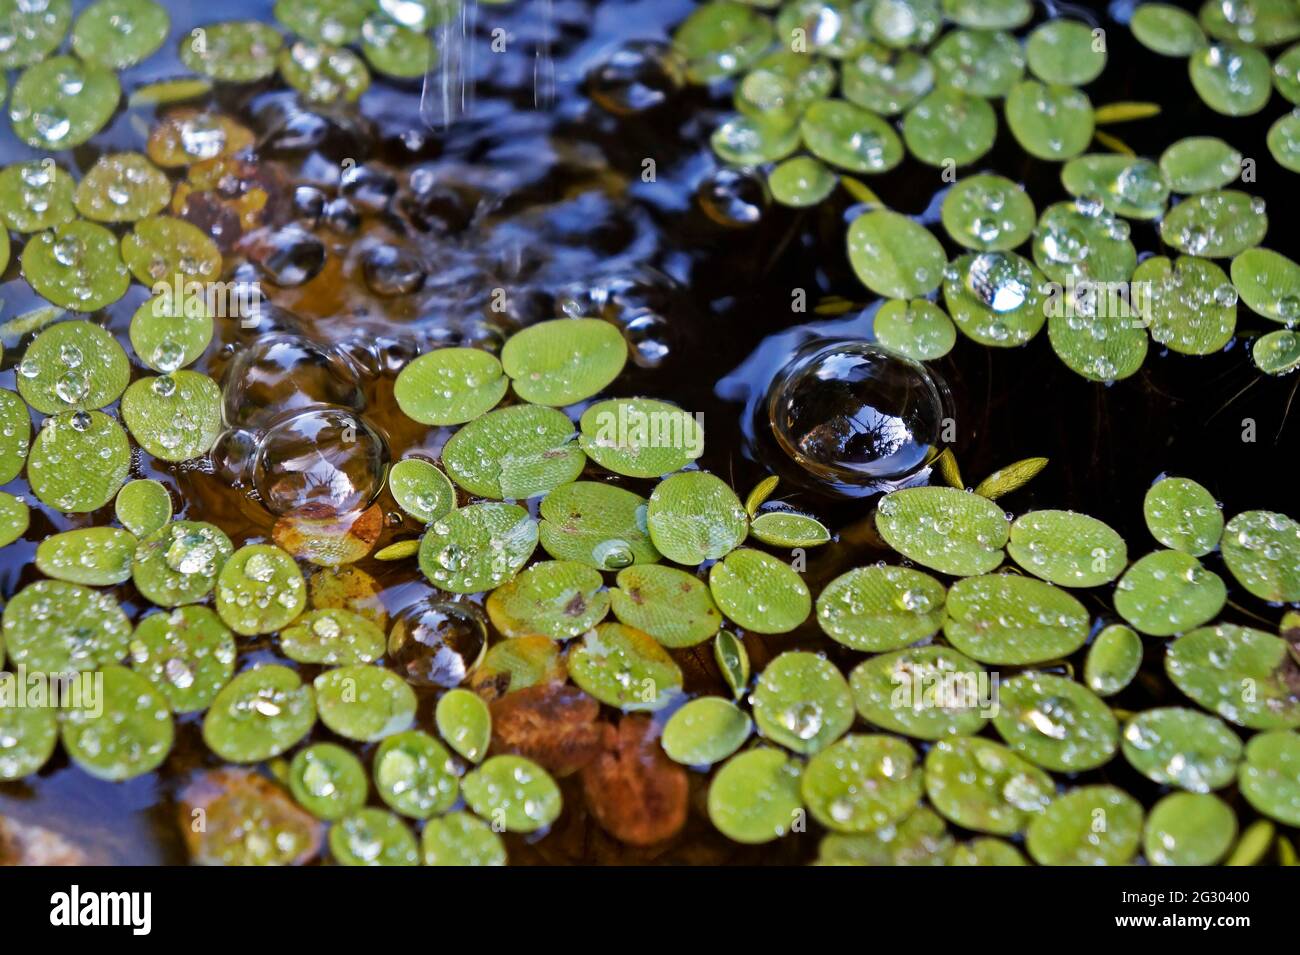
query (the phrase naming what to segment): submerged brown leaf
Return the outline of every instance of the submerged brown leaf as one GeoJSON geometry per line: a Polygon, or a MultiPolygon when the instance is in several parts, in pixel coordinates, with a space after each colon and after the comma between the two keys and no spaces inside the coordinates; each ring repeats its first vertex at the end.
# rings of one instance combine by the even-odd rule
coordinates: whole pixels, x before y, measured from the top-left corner
{"type": "Polygon", "coordinates": [[[601,751],[604,724],[598,722],[600,707],[596,700],[577,688],[562,684],[546,683],[512,692],[491,703],[493,752],[521,755],[533,760],[556,776],[571,774],[587,765],[601,751]]]}
{"type": "Polygon", "coordinates": [[[181,794],[178,819],[184,839],[193,861],[204,865],[302,865],[319,854],[323,837],[323,825],[295,803],[286,791],[264,776],[245,769],[219,769],[199,775],[181,794]]]}
{"type": "Polygon", "coordinates": [[[68,841],[60,833],[38,826],[28,825],[0,815],[0,866],[78,866],[96,864],[82,849],[68,841]]]}
{"type": "Polygon", "coordinates": [[[383,531],[384,522],[382,510],[377,504],[359,513],[343,516],[317,515],[306,511],[278,518],[271,534],[275,543],[295,557],[321,566],[334,567],[357,562],[369,554],[383,531]]]}
{"type": "Polygon", "coordinates": [[[616,732],[610,732],[606,749],[583,770],[582,780],[588,807],[603,828],[622,842],[636,846],[646,846],[661,842],[675,835],[685,824],[688,805],[688,779],[685,769],[668,758],[658,743],[658,733],[649,715],[623,715],[616,732]]]}

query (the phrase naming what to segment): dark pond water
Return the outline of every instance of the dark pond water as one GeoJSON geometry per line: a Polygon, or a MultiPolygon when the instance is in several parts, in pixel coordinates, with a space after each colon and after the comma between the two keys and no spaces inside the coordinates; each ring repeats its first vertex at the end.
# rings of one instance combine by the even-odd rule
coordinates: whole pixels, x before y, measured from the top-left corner
{"type": "MultiPolygon", "coordinates": [[[[843,249],[844,226],[856,213],[845,195],[805,213],[767,204],[756,225],[724,227],[700,209],[695,188],[717,166],[706,142],[718,116],[729,112],[729,91],[682,90],[653,110],[620,119],[591,102],[584,79],[595,66],[630,41],[663,41],[693,5],[689,0],[552,0],[479,9],[478,38],[503,25],[513,37],[505,53],[475,58],[470,114],[443,131],[428,128],[420,117],[420,85],[376,81],[357,106],[307,118],[275,82],[219,91],[219,104],[258,132],[261,167],[280,189],[268,223],[290,221],[292,183],[315,183],[331,193],[347,165],[369,164],[394,174],[404,195],[429,174],[447,189],[403,218],[368,213],[355,237],[316,229],[329,254],[321,274],[300,287],[273,289],[272,300],[298,317],[291,328],[382,364],[442,342],[491,343],[594,289],[609,291],[609,317],[638,320],[639,357],[610,393],[661,397],[703,414],[709,441],[700,464],[744,491],[767,473],[751,444],[753,403],[794,348],[811,334],[856,338],[868,334],[874,302],[854,277],[843,249]],[[421,262],[430,276],[417,296],[381,298],[367,282],[367,256],[377,246],[397,247],[421,262]],[[536,107],[533,78],[543,49],[554,60],[554,103],[536,107]],[[811,308],[830,295],[859,304],[839,318],[816,317],[811,308]],[[493,290],[505,288],[510,307],[502,314],[491,309],[493,290]],[[805,289],[809,311],[792,311],[795,289],[805,289]],[[655,161],[655,181],[641,179],[646,159],[655,161]]],[[[1020,457],[1046,456],[1052,463],[1030,486],[1003,501],[1011,511],[1067,506],[1102,518],[1134,542],[1146,539],[1140,505],[1147,486],[1164,472],[1194,477],[1232,511],[1253,507],[1294,512],[1300,409],[1291,407],[1297,380],[1265,378],[1253,369],[1246,342],[1204,359],[1152,352],[1140,374],[1109,387],[1088,383],[1063,367],[1041,334],[1027,347],[1003,352],[963,340],[938,367],[951,388],[957,429],[954,452],[969,483],[1020,457]],[[1242,441],[1251,420],[1256,439],[1242,441]]],[[[176,749],[160,771],[124,784],[97,783],[58,755],[36,778],[0,787],[0,812],[65,832],[103,862],[182,862],[173,796],[195,770],[213,764],[189,718],[181,721],[176,749]]],[[[1088,89],[1093,101],[1156,100],[1161,117],[1115,129],[1139,154],[1156,155],[1173,139],[1196,132],[1222,136],[1252,157],[1272,224],[1267,244],[1294,257],[1300,191],[1262,147],[1275,107],[1252,119],[1228,120],[1203,107],[1177,61],[1153,62],[1111,15],[1125,17],[1122,3],[1109,12],[1056,4],[1044,7],[1093,20],[1107,28],[1111,56],[1105,75],[1088,89]]],[[[145,458],[132,474],[162,479],[184,504],[177,516],[219,523],[237,545],[269,538],[272,518],[262,506],[209,467],[161,467],[145,458]]],[[[842,536],[808,567],[812,589],[846,568],[881,557],[854,526],[870,516],[870,504],[783,487],[791,504],[817,514],[842,536]]],[[[649,857],[621,847],[580,814],[568,811],[551,835],[537,842],[509,839],[513,861],[646,861],[649,857]]],[[[811,852],[812,841],[754,852],[726,845],[696,811],[684,834],[654,857],[665,861],[793,861],[811,852]]],[[[96,523],[96,515],[64,516],[34,502],[28,537],[0,552],[0,595],[7,599],[38,575],[30,563],[37,542],[55,531],[96,523]]],[[[944,184],[936,171],[910,162],[870,184],[890,206],[935,227],[944,184]]],[[[389,375],[365,380],[368,419],[387,436],[393,459],[417,447],[435,454],[448,434],[414,425],[396,413],[389,375]]],[[[979,165],[1023,182],[1039,208],[1065,197],[1057,165],[1027,159],[1003,127],[995,150],[979,165]]],[[[149,110],[123,110],[109,128],[68,159],[79,175],[104,151],[140,148],[154,116],[149,110]]],[[[217,16],[270,18],[270,4],[233,0],[222,5],[170,2],[174,37],[217,16]]],[[[366,560],[391,613],[431,590],[414,569],[366,560]]],[[[789,637],[749,640],[756,671],[773,652],[803,646],[849,656],[808,627],[789,637]]],[[[4,319],[39,305],[20,278],[15,255],[0,283],[4,319]]],[[[122,75],[124,89],[184,72],[169,48],[122,75]]],[[[707,648],[678,653],[692,690],[719,686],[707,648]]],[[[148,290],[136,284],[103,318],[120,335],[148,290]]],[[[1164,683],[1140,680],[1115,703],[1137,709],[1165,698],[1164,683]]],[[[1098,776],[1148,798],[1155,791],[1118,759],[1098,776]]],[[[225,321],[217,331],[222,345],[251,348],[262,334],[225,321]]],[[[34,155],[0,123],[0,163],[34,155]]],[[[200,367],[219,379],[233,351],[213,345],[200,367]]],[[[20,341],[7,341],[0,387],[12,389],[20,341]]],[[[387,528],[380,545],[418,533],[410,519],[387,528]]],[[[1134,225],[1138,249],[1161,248],[1150,226],[1134,225]]],[[[133,618],[144,604],[128,585],[117,594],[133,618]]],[[[1236,594],[1240,623],[1265,609],[1236,594]]],[[[275,656],[268,642],[241,655],[245,663],[275,656]]],[[[1160,645],[1152,645],[1145,670],[1159,672],[1160,645]]],[[[4,489],[31,498],[21,477],[4,489]]]]}

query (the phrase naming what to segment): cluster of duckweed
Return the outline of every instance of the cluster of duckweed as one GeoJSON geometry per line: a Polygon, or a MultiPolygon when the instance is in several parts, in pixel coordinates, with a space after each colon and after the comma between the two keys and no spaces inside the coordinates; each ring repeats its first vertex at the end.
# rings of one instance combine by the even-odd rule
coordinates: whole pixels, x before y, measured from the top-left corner
{"type": "MultiPolygon", "coordinates": [[[[509,833],[543,833],[561,819],[575,773],[595,820],[629,846],[661,845],[685,827],[692,778],[714,829],[746,846],[820,832],[819,861],[838,864],[1109,864],[1295,860],[1289,828],[1300,827],[1300,673],[1294,659],[1300,597],[1300,523],[1281,513],[1245,509],[1225,522],[1219,501],[1191,478],[1162,478],[1143,502],[1153,543],[1130,541],[1095,517],[1051,508],[1010,515],[997,502],[1043,469],[1042,458],[1015,462],[966,490],[951,454],[933,464],[948,484],[896,490],[879,499],[870,527],[895,559],[847,570],[813,593],[790,554],[843,541],[821,521],[775,500],[776,477],[743,491],[697,466],[704,430],[686,410],[651,397],[598,397],[624,373],[630,345],[609,321],[583,316],[531,324],[499,351],[441,347],[410,360],[393,381],[393,402],[415,424],[452,430],[439,460],[409,455],[386,472],[394,501],[424,531],[375,553],[446,593],[481,596],[495,637],[451,642],[455,603],[408,608],[391,631],[362,570],[334,591],[303,566],[356,563],[380,538],[357,530],[327,558],[256,541],[239,546],[217,525],[177,514],[165,485],[131,475],[133,445],[164,463],[204,461],[223,423],[221,389],[193,365],[212,342],[212,318],[197,302],[145,302],[127,332],[142,377],[112,333],[80,317],[122,297],[131,282],[219,279],[228,264],[213,237],[166,210],[174,195],[168,171],[240,154],[253,135],[232,120],[195,110],[172,114],[152,132],[145,153],[107,154],[78,183],[54,161],[22,163],[0,172],[0,218],[24,239],[23,277],[57,308],[32,313],[16,393],[0,391],[0,470],[54,510],[103,519],[41,540],[32,559],[40,578],[5,604],[0,661],[50,673],[101,672],[104,710],[0,707],[0,781],[37,774],[60,746],[86,774],[116,782],[156,771],[169,756],[181,717],[194,713],[207,749],[227,766],[199,775],[181,796],[183,820],[202,807],[207,829],[181,828],[195,862],[301,864],[328,852],[337,864],[503,864],[509,833]],[[1187,704],[1126,713],[1107,702],[1137,680],[1144,654],[1156,654],[1187,704]],[[1229,595],[1219,568],[1281,617],[1266,630],[1221,620],[1229,595]],[[1075,778],[1119,761],[1169,792],[1150,808],[1114,785],[1075,778]],[[753,668],[749,646],[794,633],[836,645],[834,655],[792,648],[753,668]],[[690,648],[707,649],[728,693],[687,693],[690,648]],[[664,447],[607,424],[652,419],[682,439],[664,447]],[[151,608],[132,621],[111,589],[129,581],[151,608]],[[1257,818],[1238,834],[1239,808],[1218,794],[1232,785],[1257,818]],[[246,657],[267,645],[306,670],[246,657]],[[416,690],[441,687],[430,725],[416,690]],[[432,653],[423,682],[407,653],[432,653]],[[46,416],[33,439],[29,411],[46,416]]],[[[815,206],[841,184],[872,206],[849,225],[845,248],[863,284],[890,302],[877,314],[881,342],[920,361],[943,357],[960,332],[991,348],[1025,343],[1046,324],[1057,355],[1082,376],[1109,381],[1140,368],[1148,337],[1192,354],[1221,349],[1235,332],[1237,303],[1289,328],[1258,338],[1259,367],[1280,375],[1300,363],[1281,337],[1300,316],[1300,265],[1260,247],[1267,224],[1253,199],[1231,189],[1242,155],[1218,140],[1183,139],[1154,162],[1119,153],[1085,155],[1095,126],[1144,112],[1136,105],[1093,108],[1084,91],[1106,61],[1085,24],[1053,20],[1016,39],[1033,12],[1024,0],[807,0],[746,4],[704,3],[676,34],[688,77],[704,84],[735,76],[738,117],[719,128],[713,145],[724,161],[769,167],[772,193],[787,205],[815,206]],[[991,148],[998,98],[1014,139],[1033,157],[1058,161],[1073,201],[1037,210],[1019,185],[993,174],[963,178],[942,203],[943,228],[965,252],[952,261],[928,228],[888,209],[857,179],[905,161],[969,166],[991,148]],[[1160,290],[1137,326],[1116,315],[1045,314],[1046,280],[1127,281],[1145,267],[1160,290]],[[1138,260],[1125,219],[1157,219],[1179,257],[1138,260]]],[[[280,76],[311,102],[355,99],[374,69],[401,77],[427,52],[428,4],[281,0],[275,14],[297,39],[257,22],[218,23],[180,39],[182,61],[198,75],[132,93],[137,103],[280,76]]],[[[67,0],[2,9],[13,37],[0,65],[25,68],[10,99],[14,130],[35,148],[66,149],[90,139],[109,121],[121,93],[113,74],[166,42],[167,14],[153,0],[98,0],[73,24],[67,0]],[[76,56],[54,55],[70,27],[76,56]]],[[[1233,96],[1183,20],[1140,7],[1134,30],[1166,16],[1165,51],[1190,56],[1202,96],[1233,96]]],[[[1226,43],[1279,43],[1293,37],[1265,3],[1270,30],[1247,35],[1207,14],[1206,30],[1226,43]]],[[[0,496],[0,540],[20,538],[30,518],[20,496],[0,496]]]]}
{"type": "MultiPolygon", "coordinates": [[[[726,163],[761,169],[775,201],[794,207],[816,206],[840,185],[861,204],[845,236],[849,262],[866,289],[885,299],[875,316],[875,334],[883,344],[918,361],[936,360],[953,348],[957,331],[990,348],[1020,347],[1046,327],[1051,346],[1064,365],[1085,378],[1109,383],[1138,373],[1152,341],[1174,352],[1197,355],[1221,351],[1239,337],[1250,339],[1255,364],[1265,374],[1284,375],[1300,366],[1300,266],[1261,245],[1269,227],[1263,200],[1228,186],[1242,175],[1242,152],[1216,137],[1190,137],[1171,144],[1160,157],[1139,157],[1108,128],[1157,115],[1156,104],[1124,102],[1094,105],[1084,88],[1101,76],[1108,60],[1105,31],[1071,19],[1050,19],[1017,36],[1034,18],[1031,4],[1018,0],[972,4],[901,0],[857,4],[842,0],[803,0],[779,4],[721,1],[702,4],[677,30],[674,43],[689,79],[704,85],[733,77],[735,116],[720,123],[711,142],[726,163]],[[968,169],[944,195],[940,218],[945,235],[964,252],[950,258],[929,227],[892,211],[859,177],[886,173],[909,159],[953,174],[968,169]],[[1010,178],[973,169],[993,149],[998,130],[998,100],[1006,127],[1021,150],[1035,159],[1062,162],[1061,183],[1073,199],[1039,209],[1010,178]],[[1129,222],[1157,221],[1162,241],[1179,256],[1138,257],[1129,222]],[[1237,333],[1238,302],[1280,330],[1237,333]],[[1142,297],[1104,293],[1131,283],[1151,290],[1142,297]],[[1015,251],[1029,242],[1030,256],[1015,251]]],[[[1138,4],[1131,27],[1140,42],[1163,56],[1188,56],[1192,84],[1209,108],[1229,116],[1249,115],[1264,109],[1273,91],[1296,103],[1300,44],[1279,55],[1271,69],[1265,51],[1300,38],[1300,14],[1289,2],[1204,3],[1198,18],[1168,4],[1138,4]]],[[[1300,117],[1287,113],[1268,132],[1268,148],[1281,166],[1300,171],[1300,117]]]]}

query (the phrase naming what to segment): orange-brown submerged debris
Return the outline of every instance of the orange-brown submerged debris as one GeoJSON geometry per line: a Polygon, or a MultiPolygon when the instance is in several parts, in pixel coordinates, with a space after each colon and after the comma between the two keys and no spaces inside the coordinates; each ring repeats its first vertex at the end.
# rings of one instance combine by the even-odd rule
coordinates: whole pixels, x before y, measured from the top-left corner
{"type": "Polygon", "coordinates": [[[685,824],[688,806],[688,778],[685,770],[666,756],[659,745],[658,732],[649,716],[634,714],[623,716],[616,730],[608,728],[605,750],[586,766],[581,776],[588,807],[601,826],[622,842],[636,846],[649,846],[666,840],[677,834],[685,824]]]}

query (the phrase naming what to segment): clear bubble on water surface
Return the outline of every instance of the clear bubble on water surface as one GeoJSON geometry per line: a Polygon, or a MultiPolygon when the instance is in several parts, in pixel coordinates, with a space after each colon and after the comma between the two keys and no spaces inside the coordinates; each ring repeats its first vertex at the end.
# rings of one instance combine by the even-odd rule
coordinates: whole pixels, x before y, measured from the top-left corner
{"type": "Polygon", "coordinates": [[[425,599],[403,610],[396,618],[389,633],[388,654],[392,665],[413,685],[451,688],[460,685],[477,664],[487,645],[487,626],[475,607],[454,602],[425,599]]]}
{"type": "Polygon", "coordinates": [[[225,372],[223,406],[225,423],[230,427],[259,428],[292,411],[318,406],[337,406],[359,412],[364,407],[365,401],[355,369],[331,349],[294,334],[277,334],[262,337],[236,354],[225,372]]]}
{"type": "Polygon", "coordinates": [[[278,422],[261,436],[253,460],[252,481],[264,505],[275,515],[339,516],[358,512],[373,503],[383,485],[389,457],[387,445],[382,436],[362,419],[347,409],[310,409],[278,422]]]}

